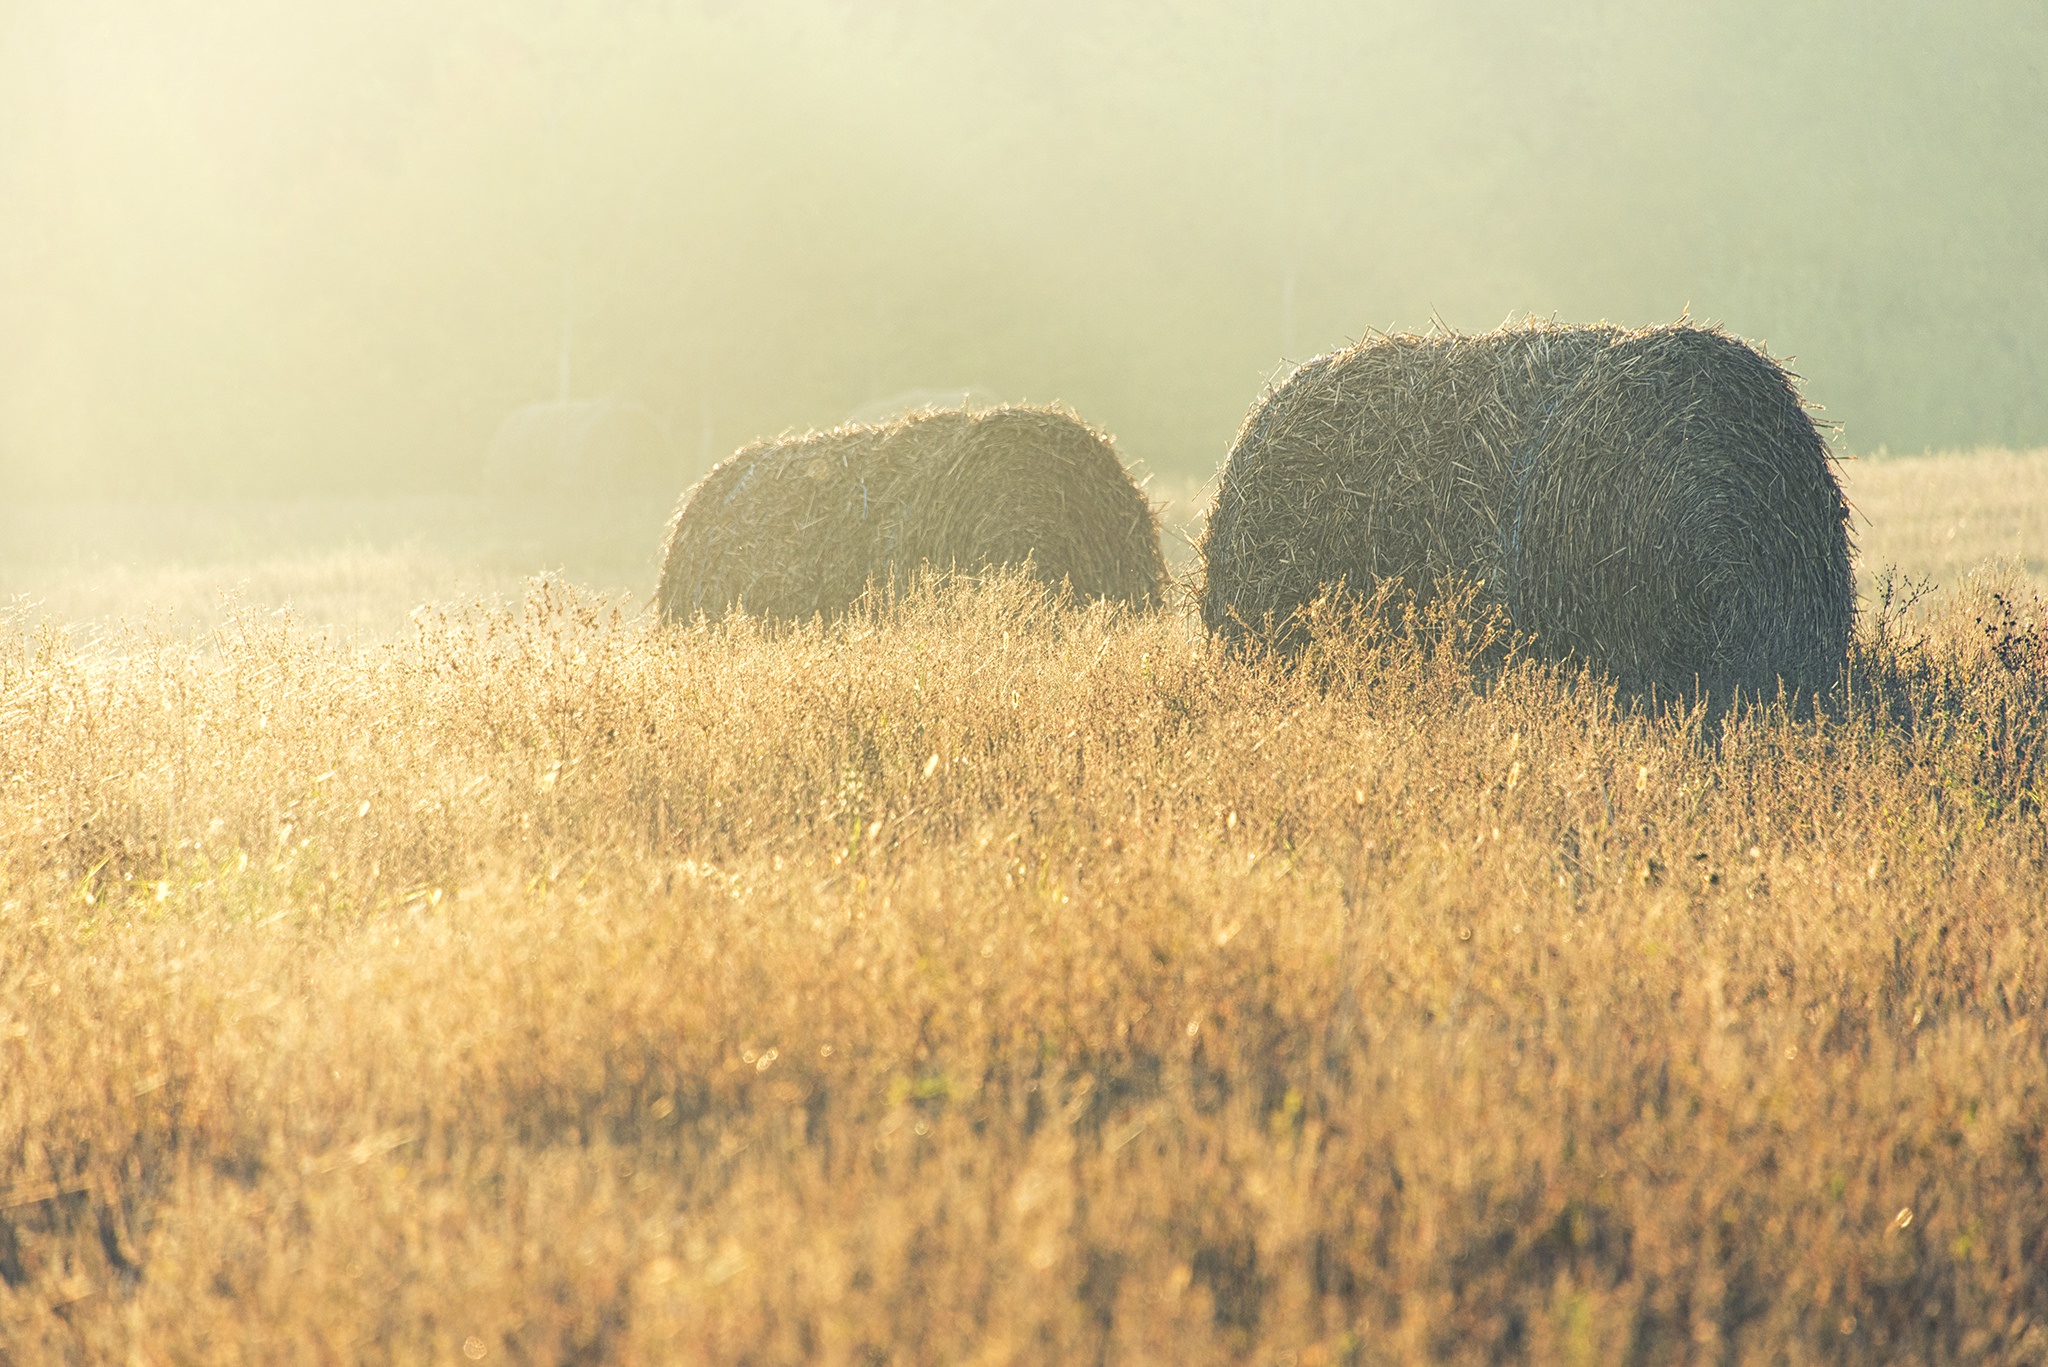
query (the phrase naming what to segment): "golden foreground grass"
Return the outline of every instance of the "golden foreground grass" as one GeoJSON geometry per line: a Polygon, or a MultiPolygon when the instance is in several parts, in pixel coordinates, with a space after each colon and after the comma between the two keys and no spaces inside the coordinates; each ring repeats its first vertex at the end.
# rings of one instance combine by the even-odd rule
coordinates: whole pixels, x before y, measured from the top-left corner
{"type": "Polygon", "coordinates": [[[2048,1357],[2048,856],[2043,642],[2020,612],[1987,640],[1969,600],[1907,637],[1890,617],[1867,629],[1852,687],[1813,720],[1754,710],[1721,723],[1619,715],[1598,686],[1517,664],[1474,671],[1470,641],[1436,623],[1391,635],[1334,622],[1295,664],[1222,655],[1179,613],[1061,612],[1012,581],[774,637],[739,623],[665,631],[541,590],[521,611],[423,615],[411,640],[363,646],[259,616],[189,643],[137,634],[82,648],[17,622],[0,647],[0,1362],[210,1362],[2040,1362],[2048,1357]]]}

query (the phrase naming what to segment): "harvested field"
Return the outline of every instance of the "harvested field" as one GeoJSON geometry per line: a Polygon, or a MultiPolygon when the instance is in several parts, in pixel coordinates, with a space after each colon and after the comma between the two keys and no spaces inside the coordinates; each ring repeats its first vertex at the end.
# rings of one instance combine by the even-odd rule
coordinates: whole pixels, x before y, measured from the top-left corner
{"type": "Polygon", "coordinates": [[[1945,589],[1961,589],[1970,575],[1999,560],[2026,579],[2033,590],[2048,591],[2048,449],[2015,451],[1995,449],[1902,456],[1875,454],[1843,464],[1844,486],[1855,508],[1859,557],[1865,576],[1886,564],[1945,589]]]}
{"type": "Polygon", "coordinates": [[[1683,324],[1637,331],[1530,324],[1493,333],[1378,336],[1302,365],[1254,407],[1231,450],[1204,542],[1204,621],[1228,637],[1287,625],[1324,588],[1342,583],[1363,596],[1392,581],[1426,604],[1455,582],[1475,587],[1477,609],[1496,609],[1546,657],[1591,662],[1632,693],[1770,696],[1782,682],[1808,695],[1831,685],[1845,655],[1854,607],[1845,506],[1824,444],[1787,375],[1764,355],[1724,333],[1683,324]]]}
{"type": "Polygon", "coordinates": [[[2036,1362],[2048,1347],[2047,672],[2035,603],[1985,638],[1988,597],[1954,599],[1926,624],[1870,621],[1845,695],[1821,723],[1740,710],[1705,744],[1694,719],[1632,715],[1528,660],[1478,681],[1452,604],[1412,633],[1319,615],[1296,665],[1221,648],[1187,614],[1061,609],[1013,578],[773,633],[748,618],[662,629],[544,590],[521,611],[429,613],[391,644],[352,643],[258,614],[187,643],[139,634],[82,644],[15,622],[0,648],[0,1361],[196,1361],[1457,1363],[1655,1361],[2036,1362]]]}
{"type": "Polygon", "coordinates": [[[1140,607],[1158,603],[1165,583],[1156,516],[1119,461],[1110,440],[1062,409],[1008,406],[982,410],[924,409],[880,425],[856,424],[753,444],[716,467],[686,495],[671,524],[657,599],[662,617],[677,622],[742,609],[768,617],[799,620],[842,612],[872,585],[905,584],[923,569],[969,572],[1026,564],[1048,586],[1067,585],[1079,600],[1108,599],[1140,607]]]}

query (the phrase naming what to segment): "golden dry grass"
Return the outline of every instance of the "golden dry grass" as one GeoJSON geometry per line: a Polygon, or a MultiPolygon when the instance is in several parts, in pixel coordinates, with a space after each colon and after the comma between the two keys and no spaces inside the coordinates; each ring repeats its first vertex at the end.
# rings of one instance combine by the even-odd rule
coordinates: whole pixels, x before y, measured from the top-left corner
{"type": "Polygon", "coordinates": [[[646,598],[657,574],[665,505],[651,498],[559,497],[547,503],[486,497],[252,498],[165,501],[86,499],[17,502],[0,506],[0,605],[26,606],[30,615],[102,632],[146,620],[181,638],[204,632],[221,616],[224,598],[269,610],[288,609],[304,626],[389,640],[408,631],[410,610],[427,601],[520,602],[528,578],[547,570],[599,592],[646,598]]]}
{"type": "Polygon", "coordinates": [[[1476,676],[1458,631],[1330,623],[1295,666],[1221,654],[1178,613],[1057,612],[1014,580],[776,637],[744,623],[664,631],[543,589],[520,611],[423,614],[411,638],[365,646],[257,615],[189,643],[137,633],[84,647],[16,622],[0,667],[0,1362],[2039,1362],[2048,1351],[2048,887],[2040,643],[2014,618],[1990,651],[1965,601],[1913,638],[1894,622],[1864,644],[1856,692],[1819,721],[1752,712],[1707,735],[1696,720],[1617,716],[1600,688],[1521,665],[1476,676]]]}
{"type": "Polygon", "coordinates": [[[2036,589],[2048,590],[2048,448],[2017,452],[1997,449],[1910,456],[1882,456],[1846,461],[1839,468],[1847,492],[1859,515],[1853,522],[1864,565],[1871,570],[1889,564],[1952,589],[1989,561],[2003,560],[2025,575],[2036,589]]]}

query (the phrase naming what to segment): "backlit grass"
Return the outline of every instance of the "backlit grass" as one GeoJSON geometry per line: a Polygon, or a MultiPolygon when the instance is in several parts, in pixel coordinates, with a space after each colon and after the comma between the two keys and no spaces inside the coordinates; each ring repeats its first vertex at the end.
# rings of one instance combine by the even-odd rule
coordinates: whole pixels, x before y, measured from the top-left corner
{"type": "Polygon", "coordinates": [[[1472,659],[1479,641],[1438,621],[1387,634],[1332,619],[1299,661],[1225,656],[1178,611],[1147,617],[1060,610],[1016,582],[927,594],[837,625],[773,634],[742,621],[672,631],[545,589],[518,611],[423,612],[411,637],[367,646],[258,615],[189,642],[135,633],[86,645],[16,622],[0,655],[0,1362],[2036,1362],[2048,1354],[2048,887],[2039,606],[1962,598],[1931,623],[1868,622],[1850,687],[1810,719],[1753,707],[1722,721],[1627,714],[1595,682],[1472,659]]]}

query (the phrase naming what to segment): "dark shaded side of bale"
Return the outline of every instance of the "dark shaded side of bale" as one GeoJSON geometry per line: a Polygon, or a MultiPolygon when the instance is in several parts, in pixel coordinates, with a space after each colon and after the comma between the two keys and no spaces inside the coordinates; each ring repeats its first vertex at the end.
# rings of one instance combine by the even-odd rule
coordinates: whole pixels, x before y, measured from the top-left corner
{"type": "Polygon", "coordinates": [[[1151,606],[1161,599],[1165,575],[1154,512],[1128,475],[1108,438],[1059,408],[1013,406],[977,411],[925,410],[882,425],[855,424],[751,445],[723,462],[687,493],[671,523],[656,604],[665,620],[722,615],[736,606],[768,617],[796,619],[842,612],[872,583],[902,582],[921,569],[972,571],[1029,563],[1041,582],[1070,585],[1077,597],[1151,606]]]}
{"type": "Polygon", "coordinates": [[[1774,694],[1780,682],[1807,693],[1829,686],[1841,671],[1853,625],[1855,593],[1847,527],[1848,513],[1826,446],[1784,369],[1748,345],[1719,331],[1678,325],[1629,333],[1596,352],[1556,411],[1513,500],[1524,525],[1504,586],[1512,616],[1539,631],[1549,653],[1597,661],[1632,691],[1774,694]]]}
{"type": "Polygon", "coordinates": [[[1786,371],[1726,333],[1685,324],[1636,331],[1533,323],[1483,335],[1380,336],[1305,364],[1261,399],[1235,440],[1203,543],[1205,624],[1229,638],[1278,623],[1339,581],[1361,595],[1392,579],[1426,602],[1451,578],[1479,584],[1478,608],[1499,608],[1550,657],[1591,661],[1631,692],[1678,693],[1822,688],[1837,674],[1854,612],[1844,503],[1824,444],[1786,371]]]}

